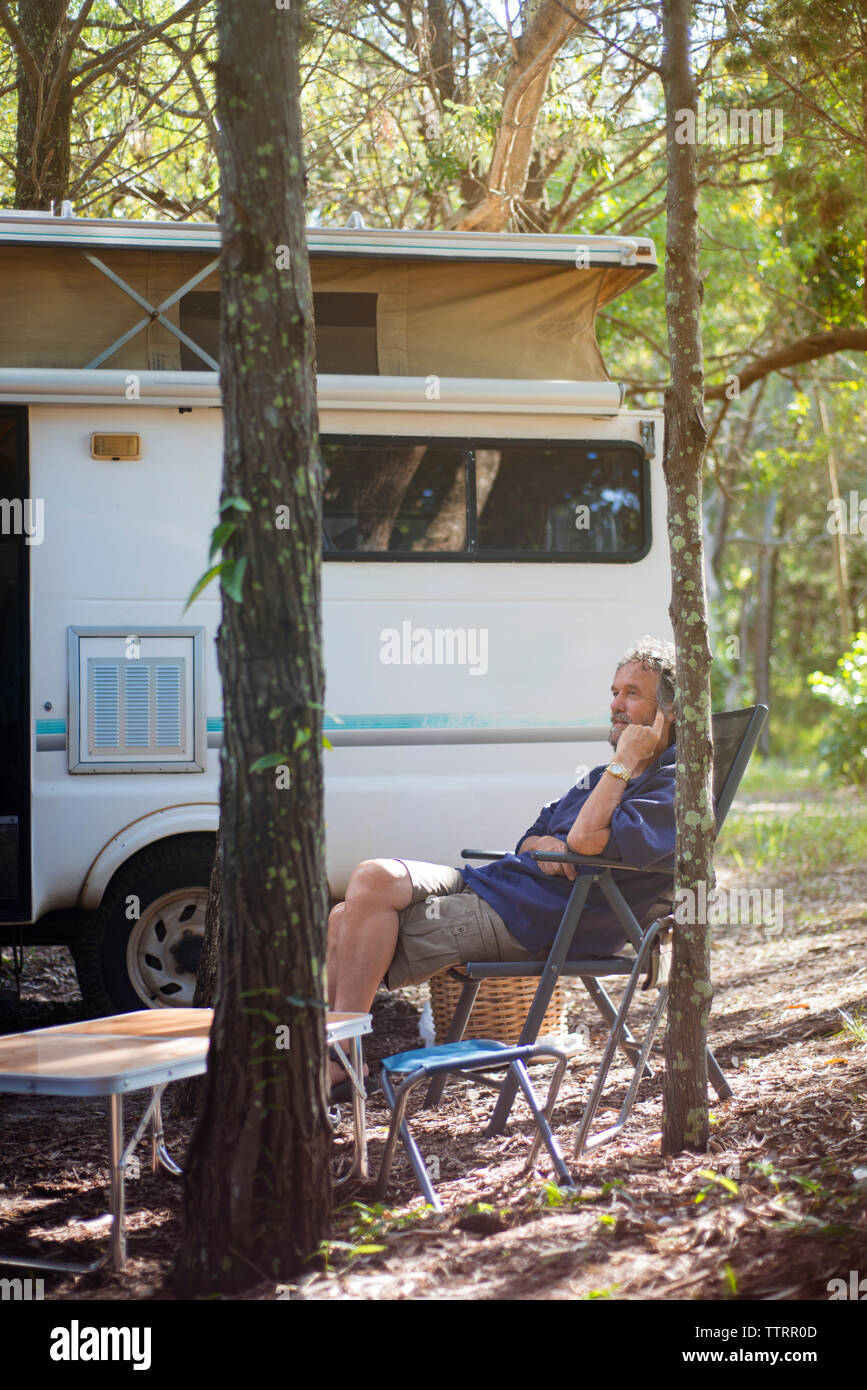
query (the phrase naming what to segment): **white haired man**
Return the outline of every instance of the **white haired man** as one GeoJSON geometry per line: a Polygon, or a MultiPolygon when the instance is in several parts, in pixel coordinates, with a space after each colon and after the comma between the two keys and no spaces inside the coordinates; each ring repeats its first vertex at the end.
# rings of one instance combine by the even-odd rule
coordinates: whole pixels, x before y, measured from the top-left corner
{"type": "MultiPolygon", "coordinates": [[[[572,786],[562,798],[543,807],[533,825],[518,839],[515,852],[481,867],[458,868],[397,858],[365,860],[350,875],[345,900],[330,913],[327,965],[330,1007],[339,1011],[368,1011],[380,981],[392,988],[421,983],[443,969],[468,961],[507,961],[545,958],[552,942],[575,876],[588,868],[531,859],[531,850],[566,852],[627,861],[649,872],[614,874],[637,917],[659,897],[659,866],[671,860],[675,845],[674,794],[674,647],[653,638],[643,638],[628,649],[617,668],[611,686],[609,739],[616,759],[592,769],[585,786],[572,786]]],[[[625,944],[622,928],[601,896],[590,894],[571,953],[574,957],[612,954],[625,944]]],[[[344,1072],[332,1062],[332,1083],[339,1084],[344,1072]]]]}

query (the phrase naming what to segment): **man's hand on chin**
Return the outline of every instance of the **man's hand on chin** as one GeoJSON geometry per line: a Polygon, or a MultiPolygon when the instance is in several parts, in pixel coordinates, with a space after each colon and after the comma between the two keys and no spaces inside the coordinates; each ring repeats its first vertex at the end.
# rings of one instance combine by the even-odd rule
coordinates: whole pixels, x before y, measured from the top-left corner
{"type": "Polygon", "coordinates": [[[666,748],[670,724],[660,707],[658,710],[652,725],[627,724],[620,734],[615,746],[616,760],[624,765],[633,778],[645,772],[666,748]]]}

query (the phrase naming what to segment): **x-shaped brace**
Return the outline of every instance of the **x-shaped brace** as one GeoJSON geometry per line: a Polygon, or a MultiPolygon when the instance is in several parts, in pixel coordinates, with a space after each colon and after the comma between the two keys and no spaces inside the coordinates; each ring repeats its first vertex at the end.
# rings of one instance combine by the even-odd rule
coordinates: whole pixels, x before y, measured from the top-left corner
{"type": "Polygon", "coordinates": [[[164,312],[217,269],[219,262],[216,258],[156,307],[127,284],[119,275],[92,253],[83,252],[84,257],[141,307],[147,311],[147,315],[86,365],[86,370],[98,367],[150,323],[158,321],[207,364],[211,370],[219,371],[219,363],[167,318],[164,312]]]}

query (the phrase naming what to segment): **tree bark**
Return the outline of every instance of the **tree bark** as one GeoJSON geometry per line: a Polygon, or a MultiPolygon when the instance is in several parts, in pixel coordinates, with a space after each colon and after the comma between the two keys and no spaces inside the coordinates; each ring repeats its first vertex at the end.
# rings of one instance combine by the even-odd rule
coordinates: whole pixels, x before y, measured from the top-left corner
{"type": "Polygon", "coordinates": [[[539,0],[523,33],[513,44],[515,56],[505,81],[502,114],[482,198],[475,205],[462,207],[448,223],[449,227],[478,231],[501,231],[511,225],[533,219],[533,209],[524,206],[537,126],[553,64],[557,54],[581,22],[560,0],[539,0]]]}
{"type": "MultiPolygon", "coordinates": [[[[775,586],[774,579],[779,550],[774,541],[775,524],[778,506],[778,492],[774,489],[766,500],[763,528],[763,543],[759,551],[757,587],[756,593],[754,679],[756,703],[770,705],[770,690],[771,650],[773,634],[774,599],[775,586]]],[[[766,757],[770,750],[769,734],[769,723],[766,723],[759,741],[759,752],[766,757]]]]}
{"type": "Polygon", "coordinates": [[[70,26],[68,16],[69,0],[18,0],[18,26],[26,54],[19,47],[15,207],[22,209],[50,209],[53,200],[58,207],[67,194],[70,170],[70,130],[73,102],[65,40],[70,26]]]}
{"type": "Polygon", "coordinates": [[[426,8],[430,32],[430,56],[431,74],[434,93],[439,95],[441,100],[454,100],[456,87],[453,52],[453,40],[447,0],[427,0],[426,8]]]}
{"type": "MultiPolygon", "coordinates": [[[[690,890],[697,904],[699,881],[712,887],[714,823],[711,793],[712,748],[710,730],[710,654],[703,561],[702,463],[706,431],[703,416],[701,292],[698,263],[697,147],[675,142],[676,111],[696,107],[697,91],[691,68],[690,7],[688,0],[663,0],[663,75],[667,122],[667,193],[666,296],[671,378],[665,397],[666,442],[664,464],[668,496],[668,521],[672,576],[671,616],[677,648],[676,751],[676,888],[690,890]]],[[[663,1152],[676,1153],[685,1148],[705,1150],[709,1132],[706,1053],[707,1023],[712,995],[709,974],[709,943],[706,923],[695,922],[675,927],[664,1087],[663,1152]]]]}
{"type": "MultiPolygon", "coordinates": [[[[842,651],[848,650],[853,632],[853,625],[849,594],[848,558],[846,548],[846,538],[843,530],[839,529],[831,535],[838,603],[838,619],[842,651]]],[[[814,385],[816,407],[827,452],[827,464],[831,499],[840,497],[835,445],[821,388],[817,380],[814,385]]]]}
{"type": "MultiPolygon", "coordinates": [[[[206,909],[204,938],[198,969],[193,1003],[195,1007],[214,1007],[218,996],[218,971],[221,946],[222,880],[221,867],[221,842],[218,830],[206,909]]],[[[195,1116],[204,1088],[204,1078],[197,1076],[186,1079],[172,1088],[169,1095],[173,1115],[188,1118],[195,1116]]]]}
{"type": "MultiPolygon", "coordinates": [[[[867,351],[867,328],[841,328],[808,335],[757,359],[737,374],[740,394],[757,381],[761,380],[772,372],[818,359],[845,350],[867,351]]],[[[725,400],[726,383],[706,387],[705,400],[725,400]]]]}
{"type": "MultiPolygon", "coordinates": [[[[18,0],[16,16],[11,12],[9,0],[0,0],[0,27],[6,34],[16,55],[18,92],[16,137],[15,204],[17,208],[47,210],[71,196],[72,142],[71,132],[75,102],[87,88],[107,74],[117,70],[144,47],[163,36],[173,26],[205,7],[207,0],[188,0],[158,22],[144,26],[116,45],[101,49],[104,27],[99,18],[91,16],[95,0],[83,0],[70,16],[70,0],[18,0]],[[76,65],[74,60],[80,45],[88,56],[76,65]]],[[[85,157],[85,171],[92,174],[119,139],[117,132],[105,136],[100,154],[85,157]]],[[[72,185],[86,181],[80,166],[72,185]]]]}
{"type": "Polygon", "coordinates": [[[298,66],[301,3],[280,10],[252,0],[219,0],[218,21],[217,105],[223,190],[221,364],[224,417],[223,516],[238,526],[223,542],[223,597],[223,617],[218,642],[225,714],[221,793],[223,940],[218,998],[203,1103],[187,1163],[183,1236],[171,1282],[182,1297],[237,1292],[261,1281],[289,1278],[304,1266],[329,1229],[331,1189],[325,1067],[325,931],[328,903],[323,847],[322,713],[323,693],[320,604],[321,469],[316,433],[312,297],[305,241],[298,66]],[[252,772],[252,765],[275,756],[281,764],[252,772]]]}

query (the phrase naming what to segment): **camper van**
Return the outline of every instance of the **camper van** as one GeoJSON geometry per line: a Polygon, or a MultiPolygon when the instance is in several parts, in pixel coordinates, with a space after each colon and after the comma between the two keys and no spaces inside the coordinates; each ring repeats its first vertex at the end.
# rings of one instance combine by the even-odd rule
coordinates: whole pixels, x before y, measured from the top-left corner
{"type": "MultiPolygon", "coordinates": [[[[656,249],[646,238],[309,228],[308,240],[314,296],[321,446],[324,460],[323,570],[327,727],[326,778],[327,868],[331,893],[340,897],[354,863],[391,855],[457,864],[463,844],[511,846],[540,809],[605,759],[610,678],[625,645],[644,632],[669,633],[661,415],[624,408],[624,390],[607,372],[594,335],[596,312],[656,269],[656,249]]],[[[105,220],[5,211],[0,218],[0,941],[65,945],[73,951],[84,997],[94,1010],[189,1005],[193,996],[218,814],[222,708],[214,645],[221,605],[216,584],[184,606],[206,564],[221,482],[218,226],[105,220]]]]}

